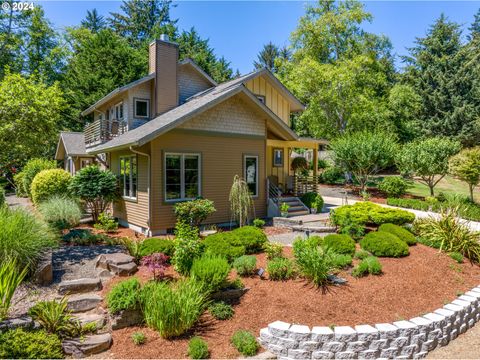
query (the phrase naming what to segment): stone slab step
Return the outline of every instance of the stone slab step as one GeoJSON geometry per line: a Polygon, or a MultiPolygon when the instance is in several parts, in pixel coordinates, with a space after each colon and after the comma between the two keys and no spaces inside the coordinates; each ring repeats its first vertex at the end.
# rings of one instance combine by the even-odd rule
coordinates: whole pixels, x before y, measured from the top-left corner
{"type": "Polygon", "coordinates": [[[122,276],[128,276],[134,274],[137,270],[137,265],[133,262],[129,262],[131,263],[121,264],[112,264],[114,263],[109,264],[109,267],[110,271],[117,275],[122,276]]]}
{"type": "Polygon", "coordinates": [[[78,295],[70,297],[67,301],[67,307],[72,313],[85,312],[91,310],[97,307],[102,301],[102,297],[96,294],[81,294],[83,295],[78,295]]]}
{"type": "Polygon", "coordinates": [[[102,284],[100,278],[82,278],[80,279],[63,281],[59,284],[58,289],[59,294],[69,294],[82,293],[94,291],[98,291],[102,289],[102,284]]]}
{"type": "Polygon", "coordinates": [[[321,233],[333,233],[337,232],[335,227],[327,226],[310,226],[298,225],[296,226],[292,226],[292,230],[302,232],[307,231],[321,233]]]}
{"type": "Polygon", "coordinates": [[[105,269],[109,269],[109,265],[119,265],[126,264],[134,262],[134,258],[128,254],[122,253],[118,252],[120,253],[104,254],[100,255],[97,260],[96,263],[96,267],[100,267],[105,269]]]}
{"type": "Polygon", "coordinates": [[[100,329],[104,327],[106,323],[106,315],[104,314],[94,314],[96,313],[89,314],[91,313],[85,314],[81,313],[77,315],[76,314],[75,318],[78,319],[83,326],[94,323],[96,325],[96,329],[100,329]]]}
{"type": "Polygon", "coordinates": [[[95,335],[90,335],[79,338],[75,338],[62,341],[62,347],[65,353],[76,358],[86,357],[91,355],[100,353],[109,349],[112,343],[112,336],[108,333],[103,334],[95,335]]]}

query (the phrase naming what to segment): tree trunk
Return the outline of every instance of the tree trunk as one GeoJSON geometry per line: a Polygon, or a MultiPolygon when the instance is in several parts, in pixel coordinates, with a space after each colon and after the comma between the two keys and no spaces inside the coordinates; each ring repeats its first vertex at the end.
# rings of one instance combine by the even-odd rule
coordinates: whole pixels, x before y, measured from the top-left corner
{"type": "Polygon", "coordinates": [[[469,183],[470,199],[472,202],[473,204],[474,200],[474,192],[473,194],[474,186],[470,184],[469,183]]]}
{"type": "Polygon", "coordinates": [[[433,184],[429,184],[430,192],[430,196],[434,197],[434,186],[433,184]]]}

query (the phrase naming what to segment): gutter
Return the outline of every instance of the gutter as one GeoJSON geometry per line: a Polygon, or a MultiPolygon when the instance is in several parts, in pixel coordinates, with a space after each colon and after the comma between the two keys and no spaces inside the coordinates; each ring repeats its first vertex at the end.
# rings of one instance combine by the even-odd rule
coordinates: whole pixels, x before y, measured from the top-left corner
{"type": "MultiPolygon", "coordinates": [[[[134,150],[132,146],[131,147],[130,145],[129,150],[135,154],[145,156],[147,157],[148,161],[147,165],[148,171],[147,177],[148,177],[147,187],[148,203],[148,217],[147,222],[148,226],[147,231],[147,236],[152,236],[151,227],[151,194],[150,190],[151,186],[151,158],[150,154],[139,152],[141,151],[134,150]]],[[[138,177],[138,172],[137,175],[138,177]]]]}

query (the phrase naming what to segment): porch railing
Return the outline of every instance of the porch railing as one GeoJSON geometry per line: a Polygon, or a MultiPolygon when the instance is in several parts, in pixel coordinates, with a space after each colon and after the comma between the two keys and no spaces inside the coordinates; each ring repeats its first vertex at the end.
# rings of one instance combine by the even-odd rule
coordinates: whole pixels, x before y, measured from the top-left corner
{"type": "Polygon", "coordinates": [[[99,145],[112,139],[128,131],[128,127],[126,121],[114,120],[103,120],[98,119],[88,124],[86,124],[84,131],[86,148],[91,147],[99,145]]]}
{"type": "Polygon", "coordinates": [[[279,204],[282,193],[281,189],[276,186],[273,182],[268,179],[267,180],[267,187],[268,191],[267,204],[269,199],[271,200],[277,205],[279,204]]]}
{"type": "Polygon", "coordinates": [[[320,182],[319,180],[320,176],[299,176],[295,175],[293,178],[293,191],[295,196],[300,196],[308,192],[319,192],[319,186],[320,182]]]}

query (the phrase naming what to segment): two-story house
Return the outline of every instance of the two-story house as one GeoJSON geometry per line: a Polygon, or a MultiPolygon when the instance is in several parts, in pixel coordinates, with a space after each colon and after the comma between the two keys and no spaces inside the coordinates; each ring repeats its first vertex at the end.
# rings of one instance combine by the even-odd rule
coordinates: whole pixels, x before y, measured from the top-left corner
{"type": "Polygon", "coordinates": [[[191,60],[178,61],[178,46],[163,35],[161,40],[154,41],[149,47],[149,72],[147,76],[113,91],[85,110],[82,115],[93,114],[93,122],[86,126],[84,133],[61,133],[56,159],[64,160],[70,171],[74,172],[92,161],[99,161],[119,176],[122,198],[113,205],[113,214],[121,224],[150,235],[162,233],[176,225],[172,206],[177,202],[203,197],[214,201],[217,211],[208,219],[208,223],[225,223],[231,220],[229,194],[234,176],[239,175],[246,180],[253,196],[256,217],[266,217],[268,208],[278,206],[279,188],[286,189],[292,175],[290,167],[290,154],[293,148],[314,148],[314,175],[317,171],[317,149],[326,141],[302,138],[290,129],[291,113],[304,111],[304,105],[268,70],[262,69],[219,85],[191,60]]]}

